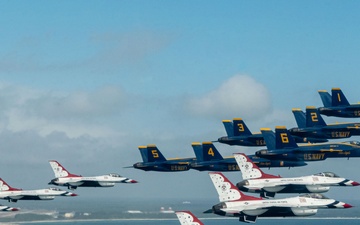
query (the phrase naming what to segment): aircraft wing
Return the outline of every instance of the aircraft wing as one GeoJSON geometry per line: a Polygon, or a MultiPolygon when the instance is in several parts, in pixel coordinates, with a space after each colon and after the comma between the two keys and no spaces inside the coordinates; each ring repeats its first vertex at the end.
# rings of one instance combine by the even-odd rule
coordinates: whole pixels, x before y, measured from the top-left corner
{"type": "Polygon", "coordinates": [[[72,186],[79,186],[83,184],[83,183],[87,181],[85,180],[79,180],[75,182],[68,182],[65,184],[72,186]]]}
{"type": "Polygon", "coordinates": [[[282,182],[280,183],[272,183],[264,185],[261,186],[263,187],[258,186],[261,188],[271,187],[272,188],[278,187],[279,188],[284,188],[284,186],[292,185],[288,182],[282,182]]]}
{"type": "Polygon", "coordinates": [[[5,199],[10,200],[8,201],[17,202],[19,200],[51,200],[55,198],[55,196],[51,195],[42,194],[38,194],[34,193],[35,194],[29,193],[27,194],[15,195],[6,197],[5,199]]]}
{"type": "Polygon", "coordinates": [[[166,164],[171,165],[180,165],[178,164],[183,165],[188,165],[191,163],[189,162],[185,162],[171,161],[166,161],[166,164]]]}
{"type": "Polygon", "coordinates": [[[24,195],[10,195],[12,196],[8,196],[3,199],[11,200],[16,202],[16,201],[21,199],[24,198],[24,195]]]}

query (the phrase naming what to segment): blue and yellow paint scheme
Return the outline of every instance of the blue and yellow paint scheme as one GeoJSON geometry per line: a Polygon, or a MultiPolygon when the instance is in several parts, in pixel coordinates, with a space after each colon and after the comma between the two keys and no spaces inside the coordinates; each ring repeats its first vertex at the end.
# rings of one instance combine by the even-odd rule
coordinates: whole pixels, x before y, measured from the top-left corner
{"type": "Polygon", "coordinates": [[[326,90],[319,90],[318,92],[320,96],[324,106],[318,108],[320,114],[328,116],[340,117],[349,118],[356,118],[360,117],[360,103],[354,104],[350,104],[348,101],[340,88],[332,88],[332,92],[331,96],[326,90]]]}
{"type": "MultiPolygon", "coordinates": [[[[235,171],[239,171],[239,167],[234,157],[235,156],[223,157],[222,156],[212,142],[206,142],[200,143],[194,142],[192,145],[197,161],[190,164],[191,169],[194,169],[200,171],[230,171],[228,172],[235,171]]],[[[293,167],[304,166],[307,164],[303,162],[286,161],[282,160],[269,160],[258,157],[254,155],[247,156],[259,167],[293,167]]]]}
{"type": "MultiPolygon", "coordinates": [[[[329,143],[317,143],[297,145],[293,137],[290,133],[285,126],[277,126],[275,129],[275,135],[276,149],[266,149],[257,151],[255,155],[259,157],[271,160],[301,161],[320,161],[325,160],[328,158],[341,158],[360,157],[360,143],[356,141],[343,142],[329,143]]],[[[263,134],[266,141],[267,141],[266,131],[267,133],[270,128],[263,128],[261,130],[263,134]]]]}
{"type": "Polygon", "coordinates": [[[261,133],[252,133],[249,129],[245,123],[242,118],[234,118],[233,121],[229,120],[223,120],[222,122],[225,128],[227,135],[222,137],[218,138],[218,142],[225,144],[231,145],[248,146],[265,146],[265,142],[263,138],[261,133]]]}
{"type": "MultiPolygon", "coordinates": [[[[234,118],[233,121],[229,120],[224,120],[222,121],[226,131],[227,135],[222,137],[218,138],[218,142],[225,144],[231,145],[244,146],[266,146],[267,144],[261,132],[256,133],[252,133],[247,126],[242,118],[234,118]]],[[[309,142],[314,143],[323,142],[327,142],[327,140],[322,138],[306,138],[302,137],[294,136],[296,143],[307,143],[309,142]]]]}
{"type": "MultiPolygon", "coordinates": [[[[156,145],[139,146],[139,148],[143,161],[133,164],[132,168],[148,171],[169,172],[176,172],[187,171],[190,169],[201,171],[239,171],[239,168],[234,157],[232,156],[223,158],[212,142],[203,142],[203,144],[197,143],[191,143],[196,157],[194,158],[182,158],[166,159],[157,147],[156,145]]],[[[269,168],[274,167],[293,167],[304,166],[307,164],[303,162],[286,161],[282,160],[268,160],[251,154],[249,157],[259,167],[265,167],[269,168]]]]}
{"type": "Polygon", "coordinates": [[[134,168],[146,171],[172,172],[179,172],[186,171],[190,169],[190,165],[191,163],[196,161],[196,158],[182,158],[166,159],[157,147],[156,145],[149,145],[145,146],[139,146],[138,148],[142,157],[143,161],[144,162],[138,162],[134,164],[133,165],[133,169],[134,168]]]}
{"type": "Polygon", "coordinates": [[[300,109],[292,109],[295,118],[298,125],[298,127],[292,128],[289,130],[292,136],[296,136],[301,138],[316,139],[333,139],[348,138],[355,135],[360,135],[360,123],[346,123],[326,124],[326,123],[320,114],[317,108],[313,106],[307,106],[306,109],[306,114],[300,109]]]}

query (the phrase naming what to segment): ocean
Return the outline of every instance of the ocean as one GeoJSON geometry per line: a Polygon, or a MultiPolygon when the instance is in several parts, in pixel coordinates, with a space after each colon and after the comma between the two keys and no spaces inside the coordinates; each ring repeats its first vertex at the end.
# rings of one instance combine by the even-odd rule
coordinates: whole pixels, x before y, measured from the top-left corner
{"type": "MultiPolygon", "coordinates": [[[[53,225],[65,225],[69,224],[84,225],[88,224],[91,225],[98,225],[102,224],[109,225],[166,225],[180,225],[179,221],[176,219],[156,219],[138,220],[134,219],[130,220],[122,220],[87,220],[83,221],[79,220],[73,220],[52,222],[40,221],[11,223],[12,225],[17,224],[30,224],[53,225]]],[[[360,218],[330,218],[283,218],[279,219],[267,218],[261,218],[256,221],[256,224],[261,225],[265,224],[268,225],[278,225],[284,223],[294,225],[330,225],[334,224],[351,225],[360,223],[360,218]]],[[[205,225],[232,225],[247,224],[245,223],[241,223],[235,218],[229,218],[225,219],[221,218],[216,218],[212,219],[208,218],[199,218],[205,225]]]]}
{"type": "MultiPolygon", "coordinates": [[[[207,199],[198,199],[193,202],[183,201],[179,199],[168,199],[156,200],[152,199],[140,200],[125,200],[119,201],[115,199],[89,199],[87,198],[80,201],[70,201],[64,199],[60,199],[49,201],[20,201],[16,203],[8,203],[3,205],[21,208],[19,212],[15,213],[0,212],[0,224],[31,224],[54,225],[67,225],[72,224],[83,225],[87,224],[94,225],[106,224],[111,225],[115,224],[124,225],[181,225],[174,213],[169,211],[169,207],[173,210],[189,210],[195,214],[205,225],[244,224],[239,222],[237,218],[227,218],[212,214],[204,214],[203,212],[218,202],[207,199]],[[165,212],[161,212],[161,208],[165,208],[165,212]]],[[[255,224],[277,225],[283,223],[294,225],[323,225],[340,224],[345,225],[356,224],[360,224],[360,207],[355,207],[348,209],[319,209],[318,214],[314,216],[306,217],[266,218],[259,218],[255,224]]],[[[353,201],[354,205],[360,205],[359,200],[353,201]]]]}

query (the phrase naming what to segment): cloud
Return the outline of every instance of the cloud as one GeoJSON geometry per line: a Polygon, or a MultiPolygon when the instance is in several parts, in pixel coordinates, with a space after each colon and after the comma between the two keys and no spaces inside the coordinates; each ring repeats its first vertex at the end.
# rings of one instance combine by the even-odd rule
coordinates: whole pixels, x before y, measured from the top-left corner
{"type": "Polygon", "coordinates": [[[108,86],[100,88],[94,91],[81,91],[66,93],[61,93],[28,89],[11,85],[3,84],[0,87],[0,102],[2,106],[0,113],[1,122],[0,128],[4,130],[9,130],[15,132],[31,130],[37,131],[41,135],[47,135],[53,132],[63,132],[72,137],[77,137],[83,135],[90,135],[95,137],[104,136],[117,133],[109,124],[114,124],[113,120],[131,108],[128,103],[129,96],[125,91],[118,87],[108,86]]]}
{"type": "Polygon", "coordinates": [[[235,117],[243,117],[249,119],[255,119],[260,117],[271,110],[271,104],[270,93],[263,84],[259,83],[251,77],[247,75],[235,75],[224,82],[216,89],[199,97],[195,97],[186,101],[185,108],[187,112],[193,115],[211,117],[222,120],[223,119],[231,119],[235,117]]]}

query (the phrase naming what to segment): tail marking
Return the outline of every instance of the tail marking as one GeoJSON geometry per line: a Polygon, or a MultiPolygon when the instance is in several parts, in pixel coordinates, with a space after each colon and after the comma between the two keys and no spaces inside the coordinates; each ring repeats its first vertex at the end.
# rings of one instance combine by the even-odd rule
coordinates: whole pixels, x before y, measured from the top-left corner
{"type": "Polygon", "coordinates": [[[204,225],[196,216],[189,211],[177,211],[175,212],[179,220],[182,225],[204,225]]]}
{"type": "Polygon", "coordinates": [[[50,160],[49,162],[52,168],[56,178],[63,177],[80,177],[80,176],[73,174],[72,174],[65,169],[60,163],[54,160],[50,160]]]}

